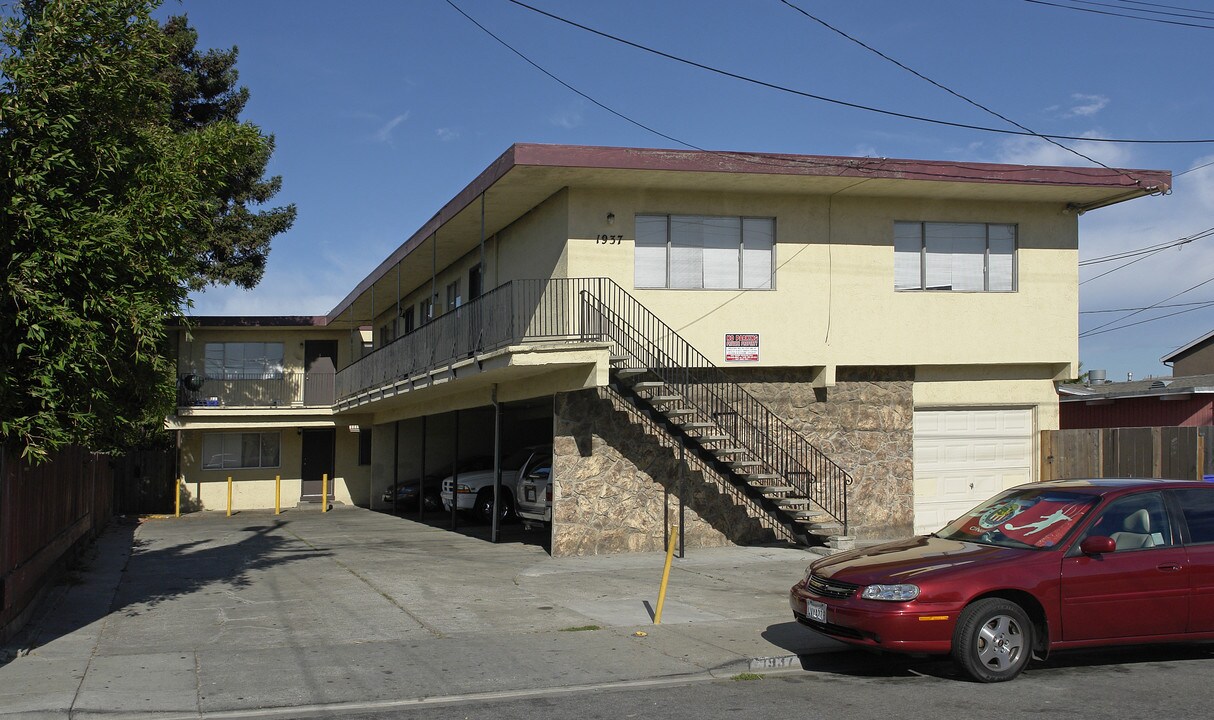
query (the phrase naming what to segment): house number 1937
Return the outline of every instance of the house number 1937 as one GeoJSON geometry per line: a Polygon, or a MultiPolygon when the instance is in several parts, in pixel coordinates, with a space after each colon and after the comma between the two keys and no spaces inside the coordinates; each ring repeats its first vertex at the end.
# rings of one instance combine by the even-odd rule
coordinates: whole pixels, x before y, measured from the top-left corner
{"type": "Polygon", "coordinates": [[[611,245],[617,245],[622,243],[624,239],[624,235],[614,235],[600,234],[596,236],[596,244],[611,245]]]}

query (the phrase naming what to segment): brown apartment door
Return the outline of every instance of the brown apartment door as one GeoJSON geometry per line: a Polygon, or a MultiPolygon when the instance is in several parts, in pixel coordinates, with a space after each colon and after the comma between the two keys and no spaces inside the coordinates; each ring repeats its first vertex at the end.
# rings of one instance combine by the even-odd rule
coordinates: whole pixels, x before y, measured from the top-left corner
{"type": "Polygon", "coordinates": [[[335,429],[303,429],[302,435],[301,479],[302,481],[301,500],[320,502],[321,498],[323,477],[326,473],[329,479],[328,496],[330,500],[334,497],[333,487],[335,451],[335,429]]]}
{"type": "Polygon", "coordinates": [[[305,359],[304,402],[305,406],[332,405],[335,399],[335,367],[338,344],[336,340],[307,340],[305,344],[305,359]]]}

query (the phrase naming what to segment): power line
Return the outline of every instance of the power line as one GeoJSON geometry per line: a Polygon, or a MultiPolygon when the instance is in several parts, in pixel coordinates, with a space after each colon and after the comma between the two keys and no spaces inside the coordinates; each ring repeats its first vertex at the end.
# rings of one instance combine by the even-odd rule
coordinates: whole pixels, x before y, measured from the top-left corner
{"type": "Polygon", "coordinates": [[[1173,179],[1210,166],[1214,165],[1214,161],[1210,161],[1187,170],[1173,175],[1173,179]]]}
{"type": "Polygon", "coordinates": [[[1029,3],[1060,8],[1089,13],[1133,19],[1140,21],[1205,29],[1214,29],[1214,25],[1206,25],[1195,23],[1146,17],[1089,8],[1085,8],[1053,2],[1047,2],[1043,0],[1023,0],[1029,3]]]}
{"type": "Polygon", "coordinates": [[[1214,11],[1204,10],[1193,8],[1177,6],[1148,2],[1137,0],[1116,0],[1123,4],[1146,6],[1189,11],[1207,14],[1214,17],[1214,11]]]}
{"type": "MultiPolygon", "coordinates": [[[[1205,20],[1214,20],[1214,17],[1208,14],[1192,14],[1188,12],[1171,12],[1164,10],[1158,10],[1131,8],[1127,9],[1131,11],[1145,14],[1205,20]]],[[[1123,5],[1117,5],[1104,2],[1099,2],[1095,0],[1067,0],[1070,2],[1076,4],[1127,10],[1123,5]]],[[[1206,11],[1194,11],[1193,12],[1203,13],[1206,11]]]]}
{"type": "MultiPolygon", "coordinates": [[[[858,173],[879,172],[887,162],[885,158],[827,158],[757,153],[737,153],[708,150],[651,127],[607,105],[569,83],[542,66],[495,34],[461,8],[452,0],[445,1],[470,22],[497,42],[543,74],[584,99],[633,125],[684,147],[764,167],[787,167],[791,165],[819,168],[834,168],[858,173]]],[[[970,175],[933,170],[912,169],[899,164],[896,171],[903,176],[946,180],[955,179],[971,179],[970,175]]],[[[1079,186],[1100,184],[1084,181],[1090,177],[1083,173],[1081,168],[1058,168],[1062,172],[1073,173],[1076,177],[1067,182],[1079,186]]],[[[939,162],[937,166],[949,166],[964,170],[979,170],[983,168],[960,162],[939,162]]],[[[1024,184],[1057,184],[1052,180],[1027,177],[1015,181],[1024,184]]],[[[1026,173],[1032,168],[1025,168],[1026,173]]]]}
{"type": "MultiPolygon", "coordinates": [[[[1178,297],[1214,281],[1214,276],[1171,296],[1140,310],[1135,311],[1124,317],[1103,324],[1079,334],[1079,338],[1087,337],[1098,334],[1104,334],[1101,332],[1097,332],[1109,326],[1117,323],[1151,309],[1154,309],[1163,304],[1178,297]]],[[[1189,312],[1198,308],[1193,308],[1189,310],[1179,311],[1170,315],[1158,317],[1154,319],[1160,319],[1185,312],[1189,312]]],[[[1142,323],[1134,323],[1130,325],[1120,326],[1103,332],[1134,326],[1142,323]]]]}
{"type": "Polygon", "coordinates": [[[506,0],[511,3],[535,13],[615,42],[683,64],[723,76],[781,92],[836,105],[904,119],[950,127],[1007,135],[1102,143],[1133,144],[1214,144],[1214,139],[1174,139],[1170,140],[1140,139],[1096,138],[1051,134],[1038,134],[1021,130],[1012,130],[944,120],[883,109],[819,95],[725,70],[668,53],[579,23],[532,6],[518,0],[506,0]]]}
{"type": "Polygon", "coordinates": [[[837,34],[888,61],[917,77],[967,103],[1067,152],[1111,171],[1118,172],[1135,180],[1129,173],[1117,170],[1089,156],[1048,137],[1043,136],[1020,123],[926,76],[921,73],[810,13],[789,0],[780,0],[783,4],[837,34]]]}
{"type": "Polygon", "coordinates": [[[1214,235],[1214,227],[1197,233],[1175,240],[1151,246],[1081,261],[1077,264],[1081,267],[1124,259],[1144,254],[1152,254],[1173,247],[1178,247],[1209,236],[1214,235]]]}
{"type": "Polygon", "coordinates": [[[1095,310],[1079,311],[1079,315],[1090,314],[1103,314],[1121,312],[1130,312],[1142,310],[1181,307],[1203,306],[1213,304],[1214,300],[1183,303],[1161,304],[1150,307],[1142,307],[1120,308],[1095,310]]]}
{"type": "Polygon", "coordinates": [[[1126,325],[1118,325],[1118,327],[1097,331],[1091,330],[1086,333],[1079,333],[1079,338],[1090,338],[1095,335],[1103,335],[1106,333],[1114,333],[1118,330],[1137,327],[1147,323],[1151,323],[1190,312],[1201,310],[1205,307],[1214,307],[1214,301],[1210,301],[1200,307],[1190,307],[1189,310],[1180,310],[1159,316],[1147,319],[1126,325]]]}

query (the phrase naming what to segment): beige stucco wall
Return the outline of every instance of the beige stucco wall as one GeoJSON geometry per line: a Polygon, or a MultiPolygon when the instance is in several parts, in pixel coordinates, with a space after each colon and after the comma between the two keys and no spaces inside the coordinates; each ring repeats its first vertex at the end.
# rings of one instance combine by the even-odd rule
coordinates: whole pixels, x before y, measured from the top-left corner
{"type": "Polygon", "coordinates": [[[1051,363],[1063,366],[1077,364],[1077,220],[1056,204],[930,201],[896,198],[831,198],[781,195],[576,188],[570,191],[570,238],[567,249],[570,276],[610,276],[655,312],[715,362],[723,362],[723,334],[729,332],[760,333],[760,365],[783,366],[1051,363]],[[632,290],[635,217],[639,212],[776,217],[776,268],[774,290],[632,290]],[[898,220],[1011,223],[1019,225],[1018,292],[1006,293],[896,292],[894,288],[893,225],[898,220]],[[596,244],[598,234],[623,234],[622,245],[596,244]],[[616,217],[613,225],[606,222],[609,211],[616,217]]]}
{"type": "Polygon", "coordinates": [[[207,343],[226,342],[282,342],[284,346],[284,372],[303,372],[305,341],[336,340],[338,349],[337,367],[340,368],[349,363],[352,353],[349,333],[343,330],[305,329],[286,327],[260,326],[240,328],[222,327],[198,327],[177,332],[177,353],[179,374],[203,373],[205,365],[205,347],[207,343]]]}
{"type": "MultiPolygon", "coordinates": [[[[232,477],[232,506],[234,510],[271,509],[275,507],[275,476],[280,478],[280,503],[283,508],[295,507],[299,501],[301,490],[300,474],[302,442],[294,427],[276,427],[244,423],[233,418],[226,428],[183,430],[181,436],[179,475],[185,482],[187,508],[205,510],[227,510],[227,478],[232,477]],[[278,468],[220,469],[202,469],[201,464],[203,433],[222,432],[278,432],[280,436],[280,464],[278,468]]],[[[358,434],[344,426],[335,428],[335,475],[331,492],[336,503],[366,505],[372,474],[370,465],[358,465],[358,434]]]]}

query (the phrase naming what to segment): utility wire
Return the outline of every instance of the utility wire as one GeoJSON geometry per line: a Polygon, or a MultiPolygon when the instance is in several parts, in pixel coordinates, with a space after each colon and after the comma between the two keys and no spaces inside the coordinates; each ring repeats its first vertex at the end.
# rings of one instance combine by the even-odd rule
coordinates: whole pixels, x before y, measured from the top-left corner
{"type": "Polygon", "coordinates": [[[950,121],[904,113],[837,99],[815,94],[732,72],[674,55],[582,24],[540,9],[519,0],[506,0],[512,4],[570,26],[633,48],[712,73],[781,92],[841,106],[894,117],[950,127],[1007,135],[1103,143],[1132,144],[1214,144],[1214,138],[1196,139],[1174,139],[1168,140],[1144,139],[1097,138],[1050,134],[1043,134],[950,121]]]}
{"type": "Polygon", "coordinates": [[[1197,240],[1214,235],[1214,227],[1198,233],[1172,241],[1142,248],[1080,261],[1077,265],[1081,267],[1124,259],[1144,254],[1152,254],[1173,247],[1182,246],[1197,240]]]}
{"type": "MultiPolygon", "coordinates": [[[[1214,276],[1160,301],[1121,318],[1104,323],[1079,334],[1080,338],[1088,337],[1097,334],[1102,333],[1096,332],[1146,311],[1155,308],[1176,298],[1214,281],[1214,276]]],[[[1185,312],[1189,312],[1193,309],[1189,309],[1155,319],[1160,319],[1185,312]]],[[[1125,327],[1129,327],[1141,323],[1135,323],[1130,325],[1120,326],[1111,329],[1121,329],[1125,327]]]]}
{"type": "Polygon", "coordinates": [[[1075,11],[1133,19],[1140,21],[1205,29],[1214,29],[1214,25],[1207,25],[1180,21],[1146,17],[1090,8],[1085,8],[1053,2],[1047,2],[1043,0],[1023,0],[1026,2],[1039,5],[1056,7],[1075,11]]]}
{"type": "Polygon", "coordinates": [[[1183,307],[1202,306],[1214,304],[1214,300],[1209,300],[1205,301],[1200,301],[1184,303],[1161,304],[1153,306],[1152,308],[1141,307],[1121,308],[1094,310],[1079,311],[1079,315],[1088,314],[1102,314],[1124,312],[1131,312],[1139,310],[1183,307]]]}
{"type": "MultiPolygon", "coordinates": [[[[758,153],[736,153],[707,150],[644,124],[607,105],[572,85],[545,68],[492,32],[451,0],[444,0],[480,30],[543,74],[586,100],[633,125],[684,147],[763,167],[787,167],[791,165],[806,167],[839,169],[860,174],[880,171],[886,163],[885,158],[836,158],[777,155],[758,153]]],[[[897,169],[902,176],[936,179],[971,179],[972,175],[934,170],[915,169],[899,165],[897,169]]],[[[1077,177],[1069,182],[1076,185],[1093,185],[1101,183],[1083,182],[1090,177],[1081,172],[1081,168],[1070,169],[1060,168],[1064,172],[1072,172],[1077,177]]],[[[984,168],[965,163],[951,162],[937,165],[977,171],[984,168]]],[[[1015,181],[1024,184],[1056,184],[1052,180],[1027,177],[1015,181]]]]}
{"type": "Polygon", "coordinates": [[[1214,11],[1203,10],[1194,8],[1169,5],[1157,3],[1147,2],[1139,0],[1116,0],[1121,4],[1145,6],[1189,11],[1193,12],[1204,13],[1214,17],[1214,11]]]}
{"type": "Polygon", "coordinates": [[[1199,307],[1194,307],[1168,314],[1138,321],[1129,324],[1097,331],[1091,331],[1079,334],[1081,339],[1116,331],[1168,318],[1209,307],[1214,306],[1214,300],[1208,303],[1204,303],[1199,307]]]}
{"type": "Polygon", "coordinates": [[[1173,179],[1210,166],[1214,165],[1214,161],[1210,161],[1187,170],[1173,175],[1173,179]]]}
{"type": "MultiPolygon", "coordinates": [[[[1126,10],[1139,13],[1153,15],[1158,15],[1172,17],[1180,17],[1203,20],[1214,20],[1214,18],[1208,14],[1193,14],[1189,12],[1182,13],[1178,12],[1171,12],[1164,10],[1158,10],[1131,8],[1127,8],[1123,5],[1119,5],[1093,0],[1066,0],[1074,4],[1111,8],[1121,10],[1126,10]]],[[[1204,11],[1192,11],[1201,13],[1204,11]]]]}
{"type": "Polygon", "coordinates": [[[1085,154],[1067,146],[1051,138],[1044,136],[1016,121],[940,83],[832,25],[788,0],[778,0],[783,4],[822,26],[906,71],[972,106],[1078,157],[1109,170],[1122,174],[1136,181],[1130,174],[1113,168],[1085,154]]]}

